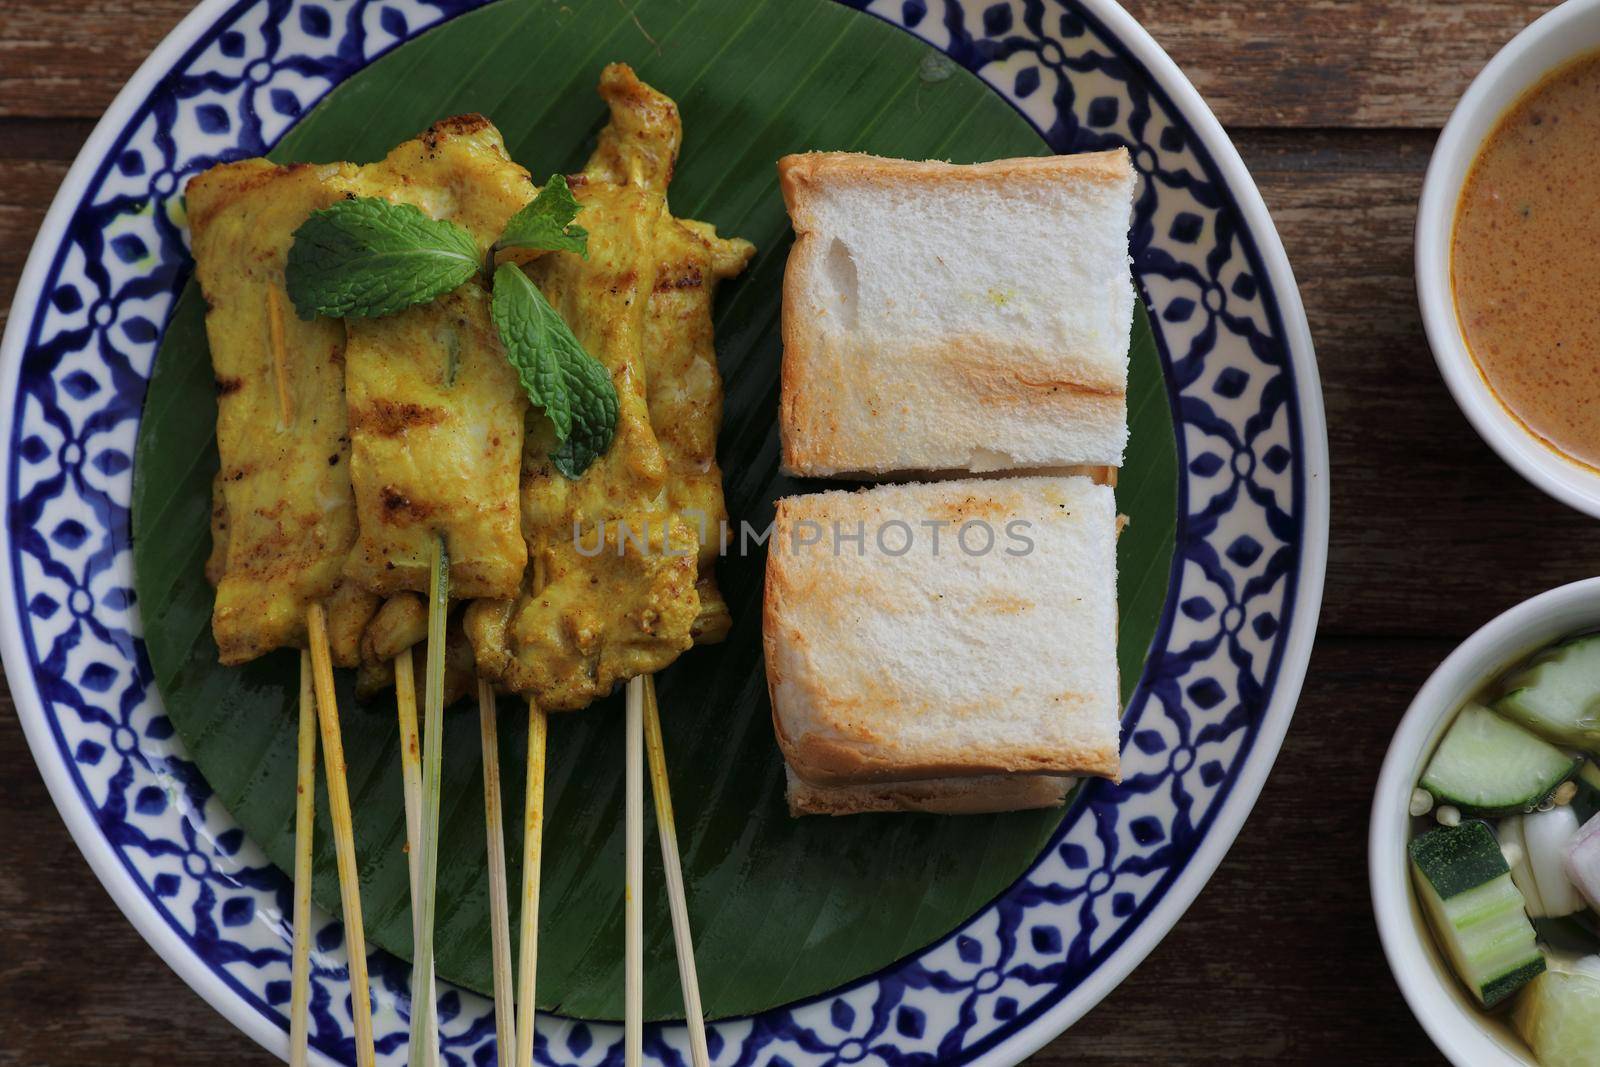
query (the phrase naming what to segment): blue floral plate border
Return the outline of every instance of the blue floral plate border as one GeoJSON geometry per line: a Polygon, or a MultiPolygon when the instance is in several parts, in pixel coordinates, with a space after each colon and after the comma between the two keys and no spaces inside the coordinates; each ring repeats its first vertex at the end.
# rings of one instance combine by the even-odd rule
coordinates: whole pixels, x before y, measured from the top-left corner
{"type": "MultiPolygon", "coordinates": [[[[1082,788],[1049,849],[1016,885],[946,938],[867,978],[809,1001],[713,1026],[710,1045],[717,1064],[1016,1063],[1097,1004],[1156,944],[1199,892],[1241,827],[1277,754],[1304,677],[1320,604],[1328,525],[1327,445],[1314,353],[1293,277],[1264,205],[1231,143],[1189,82],[1137,23],[1110,0],[842,0],[923,38],[993,86],[1061,152],[1127,144],[1141,177],[1132,242],[1136,278],[1152,315],[1178,431],[1181,516],[1168,605],[1124,730],[1125,782],[1082,788]]],[[[286,1052],[288,883],[241,833],[184,756],[154,690],[140,637],[128,542],[131,455],[149,372],[187,254],[173,208],[184,177],[219,159],[263,152],[331,88],[382,53],[478,3],[470,0],[207,0],[171,33],[112,104],[65,180],[29,257],[0,351],[5,551],[0,554],[0,653],[34,757],[73,836],[114,899],[165,960],[210,1003],[269,1049],[286,1052]]],[[[342,928],[319,915],[313,998],[314,1048],[322,1063],[350,1062],[352,1054],[342,928]]],[[[541,1016],[540,1062],[589,1066],[622,1060],[618,1028],[541,1016]]],[[[443,1032],[450,1062],[493,1063],[493,1017],[481,997],[450,989],[441,1000],[443,1032]]],[[[374,953],[380,1050],[386,1062],[403,1062],[408,968],[374,953]]],[[[663,1067],[688,1061],[682,1026],[652,1026],[645,1054],[663,1067]]]]}

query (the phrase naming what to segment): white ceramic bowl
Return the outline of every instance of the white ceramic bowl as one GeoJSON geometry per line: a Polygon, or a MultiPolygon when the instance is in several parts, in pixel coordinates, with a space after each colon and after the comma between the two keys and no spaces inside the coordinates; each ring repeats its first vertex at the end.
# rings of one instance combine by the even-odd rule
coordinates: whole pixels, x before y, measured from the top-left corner
{"type": "Polygon", "coordinates": [[[1457,709],[1494,677],[1524,657],[1564,636],[1600,627],[1600,577],[1559,587],[1519,604],[1483,626],[1445,659],[1414,698],[1391,744],[1377,786],[1369,834],[1369,873],[1378,929],[1391,968],[1407,1002],[1434,1042],[1457,1067],[1536,1067],[1534,1059],[1501,1015],[1486,1015],[1454,977],[1432,940],[1412,887],[1406,851],[1410,833],[1409,800],[1427,760],[1457,709]]]}
{"type": "Polygon", "coordinates": [[[1450,277],[1450,242],[1459,195],[1478,150],[1503,113],[1549,72],[1576,57],[1600,49],[1600,0],[1568,0],[1524,29],[1489,62],[1463,95],[1437,142],[1424,183],[1415,232],[1415,273],[1422,316],[1428,339],[1445,382],[1476,431],[1508,463],[1534,485],[1572,507],[1600,518],[1600,473],[1567,459],[1534,437],[1496,398],[1469,354],[1457,318],[1450,277]]]}

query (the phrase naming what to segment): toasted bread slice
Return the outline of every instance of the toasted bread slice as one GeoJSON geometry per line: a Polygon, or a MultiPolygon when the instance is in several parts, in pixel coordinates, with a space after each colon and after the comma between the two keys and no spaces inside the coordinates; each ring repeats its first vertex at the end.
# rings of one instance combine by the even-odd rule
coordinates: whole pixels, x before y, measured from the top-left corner
{"type": "Polygon", "coordinates": [[[1125,150],[963,165],[892,160],[846,153],[793,154],[778,161],[781,185],[796,236],[784,277],[780,426],[784,467],[803,476],[876,475],[899,471],[993,471],[1083,465],[1120,467],[1126,439],[1127,360],[1134,297],[1127,242],[1135,177],[1125,150]]]}
{"type": "Polygon", "coordinates": [[[811,785],[835,786],[1005,774],[1119,775],[1115,552],[1118,522],[1112,490],[1085,477],[1026,477],[874,487],[780,499],[766,569],[763,636],[775,731],[788,766],[811,785]]]}

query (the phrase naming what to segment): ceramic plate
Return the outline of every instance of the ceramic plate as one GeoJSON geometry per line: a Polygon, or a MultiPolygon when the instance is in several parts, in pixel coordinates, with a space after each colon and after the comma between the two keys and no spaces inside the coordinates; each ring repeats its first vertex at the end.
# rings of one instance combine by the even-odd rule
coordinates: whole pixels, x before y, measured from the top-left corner
{"type": "MultiPolygon", "coordinates": [[[[1327,539],[1326,439],[1312,347],[1292,275],[1258,193],[1215,119],[1179,71],[1127,14],[1110,2],[883,0],[854,6],[923,39],[984,80],[1061,152],[1127,144],[1141,178],[1132,237],[1135,274],[1152,317],[1177,433],[1180,517],[1167,606],[1124,724],[1124,784],[1081,788],[1045,853],[1016,884],[946,937],[869,977],[805,1002],[714,1024],[710,1048],[719,1064],[938,1061],[1012,1063],[1033,1051],[1100,1000],[1150,951],[1196,895],[1239,830],[1276,755],[1303,680],[1319,605],[1327,539]]],[[[478,5],[446,0],[209,0],[184,21],[135,75],[91,137],[51,209],[22,279],[0,357],[7,539],[0,570],[0,640],[19,715],[56,804],[98,876],[155,949],[209,1002],[270,1049],[286,1050],[288,882],[239,829],[188,761],[162,708],[142,645],[128,542],[131,466],[146,381],[181,279],[184,253],[164,215],[188,175],[219,159],[263,152],[330,90],[387,51],[478,5]]],[[[351,1055],[339,924],[319,915],[314,1046],[330,1063],[351,1055]]],[[[620,1056],[619,1027],[542,1016],[540,1056],[550,1064],[594,1064],[620,1056]]],[[[443,1033],[454,1062],[492,1062],[493,1021],[484,999],[452,989],[442,999],[443,1033]]],[[[378,952],[372,960],[385,1062],[402,1062],[407,965],[378,952]]],[[[687,1059],[681,1025],[652,1026],[645,1053],[662,1065],[687,1059]]]]}

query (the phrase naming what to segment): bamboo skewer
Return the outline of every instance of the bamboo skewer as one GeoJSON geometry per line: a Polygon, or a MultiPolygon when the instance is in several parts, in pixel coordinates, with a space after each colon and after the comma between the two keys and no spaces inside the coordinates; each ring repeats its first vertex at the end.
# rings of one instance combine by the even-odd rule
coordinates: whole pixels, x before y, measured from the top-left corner
{"type": "Polygon", "coordinates": [[[527,779],[525,792],[522,882],[521,891],[521,921],[518,960],[519,966],[517,998],[519,1009],[516,1032],[516,1067],[532,1067],[536,1021],[535,997],[546,763],[548,717],[531,698],[528,705],[527,779]]]}
{"type": "Polygon", "coordinates": [[[308,641],[323,754],[347,945],[357,1061],[359,1067],[373,1067],[375,1055],[363,925],[353,827],[325,612],[322,604],[313,604],[307,611],[308,641]]]}
{"type": "MultiPolygon", "coordinates": [[[[412,650],[406,649],[394,658],[396,696],[400,738],[403,791],[407,824],[407,853],[410,889],[412,903],[414,945],[420,938],[420,911],[415,905],[420,895],[421,781],[421,745],[419,732],[412,650]]],[[[428,1067],[432,1067],[437,1061],[438,1039],[437,1020],[434,1016],[425,1048],[428,1067]]],[[[436,986],[434,974],[428,974],[429,998],[436,1000],[436,986]]]]}
{"type": "Polygon", "coordinates": [[[497,1046],[501,1058],[509,1061],[517,1042],[509,921],[508,885],[504,839],[495,696],[492,683],[480,677],[478,685],[487,839],[487,852],[497,1046]]]}
{"type": "Polygon", "coordinates": [[[710,1062],[674,817],[659,710],[653,675],[644,678],[644,733],[672,924],[690,1046],[692,1067],[708,1067],[710,1062]]]}
{"type": "MultiPolygon", "coordinates": [[[[523,840],[517,1000],[519,1013],[517,1021],[515,1067],[533,1067],[536,1030],[536,998],[537,960],[548,727],[547,715],[533,698],[528,699],[528,731],[523,823],[523,840]]],[[[543,547],[541,542],[535,544],[529,556],[533,574],[531,587],[534,594],[544,589],[545,575],[543,547]]]]}
{"type": "Polygon", "coordinates": [[[292,918],[293,939],[290,1020],[290,1067],[305,1067],[308,1055],[308,1012],[310,965],[310,921],[317,729],[312,666],[309,652],[302,650],[300,654],[300,678],[297,764],[294,887],[292,918]]]}
{"type": "Polygon", "coordinates": [[[434,972],[434,926],[436,907],[438,833],[442,764],[443,677],[449,593],[448,556],[441,538],[435,538],[432,549],[428,618],[422,782],[419,872],[421,890],[413,905],[420,910],[412,983],[413,997],[410,1042],[411,1067],[422,1067],[428,1060],[427,1042],[437,1024],[432,984],[426,979],[434,972]]]}
{"type": "Polygon", "coordinates": [[[643,934],[642,903],[643,873],[643,735],[644,677],[636,676],[628,681],[626,695],[626,784],[625,833],[626,855],[625,900],[625,1067],[639,1067],[642,1060],[642,1003],[643,989],[642,960],[643,934]]]}

